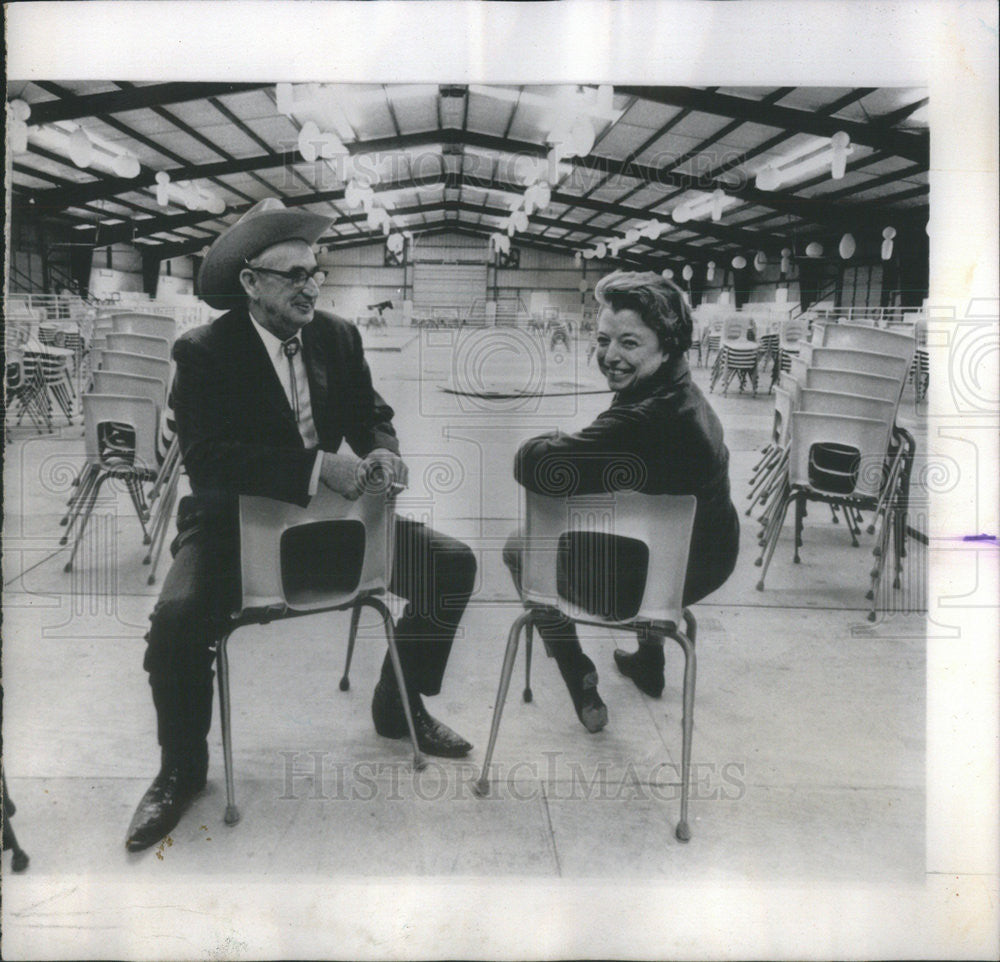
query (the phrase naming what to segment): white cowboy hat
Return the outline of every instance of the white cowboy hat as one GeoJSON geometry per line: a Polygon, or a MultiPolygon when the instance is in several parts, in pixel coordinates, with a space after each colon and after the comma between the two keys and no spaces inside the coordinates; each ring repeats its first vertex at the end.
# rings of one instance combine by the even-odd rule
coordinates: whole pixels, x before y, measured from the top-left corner
{"type": "Polygon", "coordinates": [[[323,234],[335,218],[303,210],[286,208],[280,199],[269,197],[258,202],[235,223],[217,237],[205,257],[198,274],[198,295],[213,308],[229,309],[244,293],[239,281],[239,275],[248,260],[273,245],[292,240],[301,240],[312,246],[323,234]]]}

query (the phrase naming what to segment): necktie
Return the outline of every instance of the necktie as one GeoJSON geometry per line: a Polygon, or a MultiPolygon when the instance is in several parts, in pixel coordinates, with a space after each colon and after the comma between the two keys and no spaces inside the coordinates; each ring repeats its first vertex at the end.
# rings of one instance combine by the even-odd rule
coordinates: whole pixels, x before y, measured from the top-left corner
{"type": "Polygon", "coordinates": [[[300,416],[299,401],[294,362],[294,357],[299,351],[300,347],[300,343],[295,337],[282,343],[283,352],[288,359],[289,366],[290,389],[292,397],[292,407],[296,422],[298,422],[300,416]]]}

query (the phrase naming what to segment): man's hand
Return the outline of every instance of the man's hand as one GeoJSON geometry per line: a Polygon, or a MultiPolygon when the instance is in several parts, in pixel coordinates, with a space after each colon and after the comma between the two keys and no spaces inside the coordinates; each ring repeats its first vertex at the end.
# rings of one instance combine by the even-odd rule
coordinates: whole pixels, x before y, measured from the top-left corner
{"type": "Polygon", "coordinates": [[[391,497],[408,486],[408,470],[406,464],[397,454],[386,448],[377,448],[370,452],[361,464],[360,473],[363,485],[373,490],[387,492],[391,497]]]}
{"type": "Polygon", "coordinates": [[[354,455],[322,452],[322,466],[320,470],[320,478],[323,483],[337,493],[350,500],[356,500],[362,492],[361,482],[363,477],[360,467],[362,462],[354,455]]]}

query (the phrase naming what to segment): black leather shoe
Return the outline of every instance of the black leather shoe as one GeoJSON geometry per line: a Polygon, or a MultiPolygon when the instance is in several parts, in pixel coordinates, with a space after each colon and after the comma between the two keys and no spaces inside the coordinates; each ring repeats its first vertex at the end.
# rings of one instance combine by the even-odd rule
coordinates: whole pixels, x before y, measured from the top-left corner
{"type": "Polygon", "coordinates": [[[204,776],[196,777],[176,766],[162,768],[141,800],[130,823],[126,839],[126,849],[130,852],[141,851],[155,844],[175,828],[192,801],[205,786],[206,780],[204,776]]]}
{"type": "MultiPolygon", "coordinates": [[[[426,710],[419,695],[411,696],[411,707],[418,746],[423,753],[434,756],[456,758],[467,755],[473,746],[443,723],[433,718],[426,710]]],[[[401,700],[395,688],[391,689],[380,681],[375,690],[372,705],[372,714],[376,732],[381,736],[396,739],[409,738],[409,732],[401,700]]]]}
{"type": "Polygon", "coordinates": [[[602,730],[608,723],[608,711],[597,690],[598,676],[596,672],[591,672],[581,678],[579,685],[568,686],[578,718],[587,730],[591,733],[596,733],[602,730]]]}
{"type": "Polygon", "coordinates": [[[665,661],[662,647],[658,645],[643,645],[634,653],[629,653],[621,649],[614,650],[614,660],[620,672],[631,679],[642,692],[653,698],[659,698],[662,694],[665,685],[664,674],[665,661]]]}

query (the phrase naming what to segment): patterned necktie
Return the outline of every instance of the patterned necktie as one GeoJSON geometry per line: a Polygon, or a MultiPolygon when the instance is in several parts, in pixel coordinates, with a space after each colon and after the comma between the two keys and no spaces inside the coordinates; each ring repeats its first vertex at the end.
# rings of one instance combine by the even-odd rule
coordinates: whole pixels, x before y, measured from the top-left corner
{"type": "Polygon", "coordinates": [[[288,359],[289,365],[290,389],[292,397],[292,407],[296,422],[298,423],[300,417],[299,400],[294,362],[294,358],[300,349],[300,343],[296,337],[282,343],[283,352],[288,359]]]}

